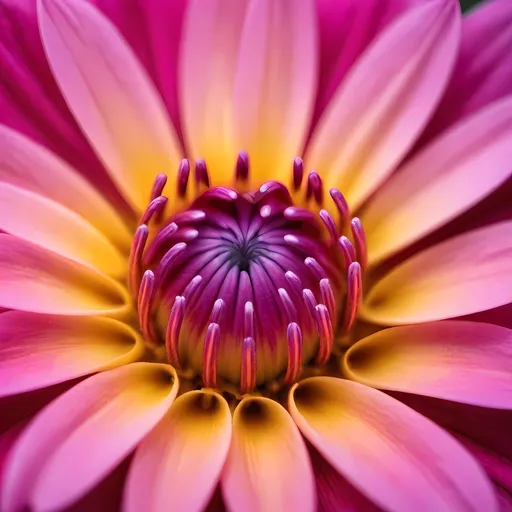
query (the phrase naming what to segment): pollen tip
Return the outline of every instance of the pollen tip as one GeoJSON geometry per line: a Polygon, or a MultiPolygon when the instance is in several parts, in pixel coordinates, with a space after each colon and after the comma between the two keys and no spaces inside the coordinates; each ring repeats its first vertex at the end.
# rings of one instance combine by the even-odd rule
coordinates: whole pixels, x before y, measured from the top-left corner
{"type": "Polygon", "coordinates": [[[296,191],[300,189],[303,179],[304,171],[303,160],[299,157],[295,157],[293,161],[293,189],[296,191]]]}
{"type": "Polygon", "coordinates": [[[218,323],[210,323],[208,326],[204,341],[203,356],[202,380],[205,387],[216,387],[217,383],[217,365],[220,341],[220,328],[218,323]]]}
{"type": "Polygon", "coordinates": [[[264,205],[260,210],[260,216],[263,218],[267,218],[271,215],[272,211],[272,209],[270,205],[264,205]]]}
{"type": "Polygon", "coordinates": [[[302,353],[303,343],[302,332],[298,324],[294,322],[289,322],[287,329],[288,355],[288,365],[284,380],[285,384],[290,385],[297,381],[302,368],[302,353]]]}
{"type": "Polygon", "coordinates": [[[246,151],[243,150],[239,152],[237,159],[235,173],[235,181],[247,181],[249,174],[249,157],[246,151]]]}
{"type": "Polygon", "coordinates": [[[182,296],[176,296],[170,313],[166,331],[166,349],[169,362],[177,368],[181,368],[178,351],[179,345],[179,337],[182,324],[184,319],[186,299],[182,296]]]}
{"type": "Polygon", "coordinates": [[[241,373],[241,380],[240,387],[243,394],[252,392],[256,386],[256,379],[257,375],[256,368],[256,347],[254,338],[250,337],[245,337],[243,343],[242,350],[241,373]]]}

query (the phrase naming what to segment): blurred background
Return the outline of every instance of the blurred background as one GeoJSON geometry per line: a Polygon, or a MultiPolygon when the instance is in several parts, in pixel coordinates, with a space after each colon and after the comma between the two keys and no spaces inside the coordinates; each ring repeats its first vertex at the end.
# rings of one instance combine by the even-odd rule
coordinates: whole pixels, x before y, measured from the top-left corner
{"type": "Polygon", "coordinates": [[[460,0],[463,10],[467,10],[473,6],[481,2],[481,0],[460,0]]]}

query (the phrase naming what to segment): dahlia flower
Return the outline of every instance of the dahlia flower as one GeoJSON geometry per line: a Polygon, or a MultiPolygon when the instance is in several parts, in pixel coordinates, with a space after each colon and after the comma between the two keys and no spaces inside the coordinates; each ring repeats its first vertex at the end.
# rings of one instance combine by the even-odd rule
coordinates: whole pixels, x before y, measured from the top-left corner
{"type": "Polygon", "coordinates": [[[175,511],[485,511],[512,510],[512,214],[510,203],[512,128],[512,5],[508,0],[491,1],[462,19],[457,0],[0,0],[0,168],[0,508],[2,512],[80,510],[175,511]]]}

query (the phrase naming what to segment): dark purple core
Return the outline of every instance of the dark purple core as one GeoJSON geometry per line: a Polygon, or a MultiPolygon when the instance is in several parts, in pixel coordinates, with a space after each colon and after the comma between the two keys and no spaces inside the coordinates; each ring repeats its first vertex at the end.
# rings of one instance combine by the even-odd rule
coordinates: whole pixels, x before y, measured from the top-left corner
{"type": "Polygon", "coordinates": [[[185,160],[178,166],[177,197],[186,197],[189,176],[195,175],[196,190],[204,189],[185,209],[165,219],[166,197],[162,195],[166,182],[165,175],[157,175],[148,206],[135,234],[130,261],[129,285],[137,299],[140,327],[148,343],[157,346],[165,343],[169,363],[188,375],[199,375],[204,386],[213,387],[236,386],[241,393],[251,392],[256,387],[277,380],[290,385],[299,378],[304,365],[324,366],[330,359],[336,334],[347,334],[354,322],[362,289],[362,272],[366,263],[365,235],[359,218],[349,219],[348,207],[341,193],[334,188],[329,192],[334,217],[322,207],[325,196],[320,176],[313,170],[309,173],[301,196],[303,168],[300,158],[294,160],[291,171],[291,187],[294,199],[286,186],[276,181],[265,182],[257,191],[237,193],[237,184],[250,182],[248,154],[241,151],[236,162],[234,188],[211,187],[206,162],[198,159],[194,173],[190,173],[190,163],[185,160]],[[352,240],[342,234],[348,228],[352,240]]]}

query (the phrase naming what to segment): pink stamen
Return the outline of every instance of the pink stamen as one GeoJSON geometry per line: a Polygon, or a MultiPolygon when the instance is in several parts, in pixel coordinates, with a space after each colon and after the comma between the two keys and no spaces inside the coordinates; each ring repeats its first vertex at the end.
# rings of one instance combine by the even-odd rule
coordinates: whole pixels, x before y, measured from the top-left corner
{"type": "Polygon", "coordinates": [[[194,210],[190,209],[192,210],[187,210],[179,213],[174,217],[173,222],[179,225],[196,222],[200,222],[206,218],[206,213],[201,210],[194,210]]]}
{"type": "Polygon", "coordinates": [[[167,196],[158,196],[150,202],[150,203],[143,214],[140,220],[139,225],[144,224],[148,224],[154,216],[159,217],[163,212],[168,200],[167,196]]]}
{"type": "Polygon", "coordinates": [[[311,222],[315,220],[315,215],[310,211],[304,208],[296,207],[287,207],[283,213],[286,218],[293,221],[300,221],[311,222]]]}
{"type": "Polygon", "coordinates": [[[199,289],[199,287],[202,281],[202,277],[200,275],[196,275],[188,284],[185,288],[183,295],[187,300],[190,303],[194,300],[195,296],[199,289]]]}
{"type": "Polygon", "coordinates": [[[241,364],[241,382],[240,386],[242,394],[251,393],[256,386],[257,369],[256,366],[256,347],[254,339],[251,337],[246,337],[243,342],[241,364]]]}
{"type": "Polygon", "coordinates": [[[320,281],[320,288],[322,297],[322,301],[327,307],[331,318],[336,318],[336,307],[335,296],[329,280],[329,279],[325,278],[320,281]]]}
{"type": "Polygon", "coordinates": [[[195,179],[198,190],[203,186],[209,189],[210,185],[210,179],[206,163],[204,159],[197,159],[195,163],[195,179]]]}
{"type": "Polygon", "coordinates": [[[298,191],[302,184],[304,173],[303,160],[299,157],[295,157],[293,164],[293,187],[294,191],[298,191]]]}
{"type": "Polygon", "coordinates": [[[179,359],[179,338],[182,325],[184,319],[186,299],[182,296],[176,296],[173,306],[170,313],[166,331],[166,349],[169,362],[179,370],[181,367],[179,359]]]}
{"type": "Polygon", "coordinates": [[[366,270],[367,262],[367,254],[366,237],[364,229],[361,222],[359,218],[355,217],[351,220],[351,228],[354,239],[355,244],[355,248],[357,256],[357,261],[360,263],[362,271],[366,270]]]}
{"type": "Polygon", "coordinates": [[[178,227],[173,221],[169,224],[161,229],[154,239],[150,244],[144,256],[144,264],[147,265],[154,259],[163,246],[171,240],[173,236],[177,231],[178,227]]]}
{"type": "Polygon", "coordinates": [[[209,189],[202,194],[201,199],[208,201],[212,199],[217,199],[223,201],[232,202],[238,198],[238,194],[233,190],[226,187],[217,186],[209,189]]]}
{"type": "Polygon", "coordinates": [[[350,214],[348,205],[343,195],[338,189],[332,188],[329,192],[332,199],[338,211],[339,217],[339,223],[340,229],[343,229],[348,219],[350,214]]]}
{"type": "Polygon", "coordinates": [[[179,257],[187,247],[186,243],[181,242],[177,244],[170,249],[166,253],[161,260],[157,268],[156,273],[157,278],[159,286],[163,284],[175,263],[179,257]]]}
{"type": "Polygon", "coordinates": [[[294,273],[292,271],[288,271],[285,273],[285,277],[288,283],[295,293],[296,296],[302,298],[302,294],[303,286],[302,282],[298,276],[294,273]]]}
{"type": "Polygon", "coordinates": [[[356,259],[356,252],[352,244],[348,238],[344,236],[341,236],[338,241],[338,246],[341,250],[344,262],[344,272],[348,272],[348,269],[351,263],[353,263],[356,259]]]}
{"type": "Polygon", "coordinates": [[[303,293],[303,299],[312,318],[315,318],[315,310],[317,303],[313,293],[310,289],[304,289],[302,293],[303,293]]]}
{"type": "Polygon", "coordinates": [[[246,151],[240,151],[238,155],[235,170],[235,181],[246,182],[249,178],[249,157],[246,151]]]}
{"type": "Polygon", "coordinates": [[[315,317],[320,338],[319,349],[316,360],[319,365],[325,364],[328,360],[332,351],[334,338],[332,322],[327,307],[323,304],[318,304],[315,309],[315,317]]]}
{"type": "Polygon", "coordinates": [[[182,198],[186,196],[187,187],[190,174],[190,162],[186,159],[182,159],[179,165],[177,176],[177,192],[178,196],[182,198]]]}
{"type": "Polygon", "coordinates": [[[207,329],[204,342],[203,357],[202,380],[205,387],[215,388],[217,384],[217,366],[220,342],[220,326],[216,323],[210,323],[207,329]]]}
{"type": "Polygon", "coordinates": [[[294,305],[292,300],[287,292],[284,288],[279,288],[278,293],[280,297],[284,307],[289,322],[293,322],[297,320],[297,311],[294,305]]]}
{"type": "Polygon", "coordinates": [[[142,268],[142,258],[149,234],[149,230],[147,225],[140,225],[137,229],[133,239],[129,260],[129,266],[128,281],[130,290],[133,295],[137,295],[139,290],[141,280],[142,268]]]}
{"type": "Polygon", "coordinates": [[[278,181],[271,180],[264,183],[254,195],[254,200],[256,203],[260,202],[264,198],[271,196],[280,202],[286,205],[292,204],[292,199],[289,192],[287,187],[278,181]]]}
{"type": "Polygon", "coordinates": [[[157,338],[154,326],[152,320],[152,315],[153,303],[155,295],[155,275],[151,270],[147,270],[142,277],[141,284],[139,289],[137,306],[139,323],[142,332],[146,340],[150,342],[153,346],[157,344],[157,338]]]}
{"type": "Polygon", "coordinates": [[[152,188],[150,196],[150,202],[162,195],[163,190],[167,182],[167,175],[165,174],[158,174],[155,178],[152,188]]]}
{"type": "Polygon", "coordinates": [[[245,337],[254,339],[255,335],[254,326],[254,308],[252,302],[249,301],[245,303],[244,314],[244,329],[245,337]]]}
{"type": "Polygon", "coordinates": [[[321,178],[317,172],[313,170],[309,173],[308,177],[306,195],[306,199],[309,200],[313,197],[319,206],[323,203],[323,187],[321,178]]]}
{"type": "Polygon", "coordinates": [[[336,242],[338,239],[339,234],[334,220],[330,214],[326,210],[322,210],[318,213],[320,217],[327,229],[333,241],[336,242]]]}
{"type": "Polygon", "coordinates": [[[220,324],[220,323],[225,305],[225,304],[224,300],[219,298],[215,301],[210,317],[210,322],[213,323],[220,324]]]}
{"type": "Polygon", "coordinates": [[[293,322],[288,324],[287,330],[288,352],[288,364],[286,374],[284,378],[284,383],[290,385],[297,381],[302,368],[302,355],[303,339],[301,330],[297,323],[293,322]]]}
{"type": "Polygon", "coordinates": [[[342,334],[347,334],[353,325],[362,294],[362,278],[361,267],[358,262],[352,262],[349,267],[347,277],[347,291],[344,317],[342,327],[342,334]]]}
{"type": "Polygon", "coordinates": [[[318,280],[319,280],[323,279],[327,277],[325,271],[322,267],[315,259],[311,257],[307,257],[304,261],[305,264],[308,268],[318,280]]]}

